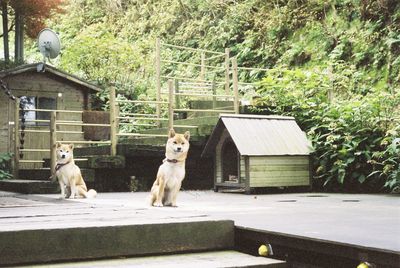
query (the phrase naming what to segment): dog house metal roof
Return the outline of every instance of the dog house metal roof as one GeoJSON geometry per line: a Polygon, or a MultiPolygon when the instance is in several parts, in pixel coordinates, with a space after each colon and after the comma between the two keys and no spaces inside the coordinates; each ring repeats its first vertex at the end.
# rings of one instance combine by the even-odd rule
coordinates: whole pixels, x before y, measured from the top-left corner
{"type": "Polygon", "coordinates": [[[219,120],[210,137],[201,156],[209,155],[213,153],[218,142],[225,128],[228,131],[232,139],[241,155],[256,156],[268,155],[272,156],[285,155],[309,155],[311,150],[311,145],[305,134],[296,123],[294,117],[276,116],[242,115],[221,114],[219,120]]]}

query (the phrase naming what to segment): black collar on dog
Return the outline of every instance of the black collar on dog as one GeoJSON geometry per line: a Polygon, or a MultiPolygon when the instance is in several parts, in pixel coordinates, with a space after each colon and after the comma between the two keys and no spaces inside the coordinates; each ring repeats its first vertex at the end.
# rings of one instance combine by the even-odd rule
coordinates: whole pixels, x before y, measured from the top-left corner
{"type": "Polygon", "coordinates": [[[180,162],[176,159],[168,159],[167,157],[166,161],[170,163],[177,163],[180,162]]]}
{"type": "Polygon", "coordinates": [[[57,163],[55,167],[55,171],[57,172],[59,170],[65,165],[69,164],[71,162],[69,161],[65,163],[57,163]]]}

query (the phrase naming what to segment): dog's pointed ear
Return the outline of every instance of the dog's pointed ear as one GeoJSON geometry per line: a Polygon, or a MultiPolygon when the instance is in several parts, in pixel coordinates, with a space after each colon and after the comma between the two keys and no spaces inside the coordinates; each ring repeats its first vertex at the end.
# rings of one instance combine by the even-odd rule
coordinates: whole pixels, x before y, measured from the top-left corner
{"type": "Polygon", "coordinates": [[[176,134],[173,128],[172,127],[169,131],[168,136],[168,138],[173,138],[175,135],[176,134]]]}
{"type": "Polygon", "coordinates": [[[58,141],[55,145],[56,149],[57,148],[61,147],[61,143],[59,142],[58,141]]]}
{"type": "Polygon", "coordinates": [[[184,134],[184,138],[189,141],[190,137],[190,132],[188,131],[187,130],[184,134]]]}
{"type": "Polygon", "coordinates": [[[69,144],[70,151],[71,150],[75,149],[74,148],[74,145],[73,144],[69,144]]]}

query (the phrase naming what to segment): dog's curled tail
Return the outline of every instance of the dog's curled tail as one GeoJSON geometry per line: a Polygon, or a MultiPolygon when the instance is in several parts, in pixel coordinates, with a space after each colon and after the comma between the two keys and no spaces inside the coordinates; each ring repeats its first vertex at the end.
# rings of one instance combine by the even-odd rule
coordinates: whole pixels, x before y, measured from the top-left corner
{"type": "Polygon", "coordinates": [[[91,189],[87,191],[85,195],[86,198],[95,198],[97,196],[97,192],[93,189],[91,189]]]}

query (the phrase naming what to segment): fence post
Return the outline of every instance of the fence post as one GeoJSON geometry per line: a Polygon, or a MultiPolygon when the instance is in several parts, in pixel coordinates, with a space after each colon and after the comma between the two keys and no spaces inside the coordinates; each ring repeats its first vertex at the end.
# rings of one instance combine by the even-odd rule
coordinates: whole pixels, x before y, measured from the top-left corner
{"type": "MultiPolygon", "coordinates": [[[[175,107],[179,109],[180,107],[180,97],[179,95],[175,95],[175,107]]],[[[175,89],[175,93],[179,93],[179,80],[177,79],[175,79],[175,83],[174,84],[175,88],[173,89],[175,89]]]]}
{"type": "Polygon", "coordinates": [[[111,156],[115,156],[117,153],[117,147],[118,137],[117,139],[118,125],[116,107],[116,103],[115,99],[116,95],[115,87],[111,85],[110,92],[110,96],[109,100],[110,104],[110,139],[111,145],[110,152],[111,156]]]}
{"type": "Polygon", "coordinates": [[[206,80],[205,78],[206,70],[206,66],[205,68],[206,62],[206,57],[205,52],[201,52],[201,64],[200,79],[202,80],[206,80]]]}
{"type": "Polygon", "coordinates": [[[226,95],[229,95],[230,87],[230,75],[229,77],[230,65],[229,58],[230,50],[229,48],[225,48],[225,91],[226,95]]]}
{"type": "Polygon", "coordinates": [[[212,82],[212,95],[213,93],[212,102],[212,108],[213,110],[216,109],[217,104],[216,95],[216,87],[215,76],[212,82]]]}
{"type": "Polygon", "coordinates": [[[168,86],[169,94],[168,103],[169,101],[168,108],[168,128],[171,129],[173,128],[174,112],[174,93],[173,82],[170,78],[170,80],[168,80],[168,86]]]}
{"type": "Polygon", "coordinates": [[[51,175],[55,174],[56,160],[56,142],[57,138],[56,131],[56,111],[52,111],[50,114],[50,167],[51,175]]]}
{"type": "MultiPolygon", "coordinates": [[[[156,78],[156,99],[157,101],[161,101],[161,41],[158,37],[156,40],[156,53],[155,58],[156,78]]],[[[157,119],[160,119],[161,113],[161,104],[157,103],[156,108],[156,113],[157,119]]],[[[157,126],[160,127],[160,120],[157,120],[157,126]]]]}
{"type": "Polygon", "coordinates": [[[14,154],[13,175],[14,179],[18,179],[19,175],[19,113],[20,99],[18,98],[17,97],[15,101],[14,118],[14,154]]]}
{"type": "Polygon", "coordinates": [[[233,59],[232,57],[232,74],[233,82],[234,100],[234,110],[236,114],[239,114],[239,103],[238,84],[238,71],[237,60],[235,56],[233,59]]]}

